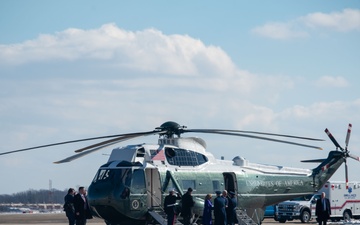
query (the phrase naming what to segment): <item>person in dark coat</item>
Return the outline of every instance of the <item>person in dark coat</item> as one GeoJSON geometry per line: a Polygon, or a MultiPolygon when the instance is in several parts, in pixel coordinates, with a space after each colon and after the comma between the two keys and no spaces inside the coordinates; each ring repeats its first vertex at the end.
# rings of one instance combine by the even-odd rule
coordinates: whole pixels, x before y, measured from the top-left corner
{"type": "Polygon", "coordinates": [[[202,220],[202,224],[205,225],[212,225],[212,211],[214,208],[214,207],[211,200],[212,199],[212,195],[211,194],[207,194],[205,198],[204,205],[203,215],[202,220]]]}
{"type": "Polygon", "coordinates": [[[215,225],[226,225],[226,204],[225,197],[224,199],[221,195],[221,191],[216,191],[216,195],[218,196],[214,199],[214,209],[215,225]]]}
{"type": "Polygon", "coordinates": [[[175,224],[176,216],[175,208],[176,200],[181,199],[181,197],[175,195],[175,191],[176,190],[172,189],[169,191],[169,195],[166,196],[164,200],[164,208],[165,212],[167,215],[167,224],[169,225],[173,225],[175,224]]]}
{"type": "Polygon", "coordinates": [[[226,208],[227,216],[227,224],[233,225],[238,222],[236,216],[236,214],[237,200],[234,192],[230,191],[229,190],[228,203],[228,207],[226,208]]]}
{"type": "Polygon", "coordinates": [[[74,203],[75,213],[76,225],[86,225],[86,220],[88,219],[92,219],[90,208],[86,194],[86,189],[83,187],[79,187],[79,192],[74,198],[74,203]]]}
{"type": "Polygon", "coordinates": [[[74,199],[75,191],[73,188],[69,188],[67,194],[64,198],[64,210],[68,219],[69,225],[74,225],[75,223],[75,216],[74,199]]]}
{"type": "Polygon", "coordinates": [[[331,213],[330,203],[329,199],[326,198],[326,196],[325,192],[322,192],[321,197],[321,198],[317,200],[316,207],[316,214],[319,225],[326,225],[327,221],[330,217],[331,213]]]}
{"type": "Polygon", "coordinates": [[[225,201],[225,205],[226,217],[224,222],[226,223],[224,224],[228,224],[228,211],[229,199],[227,190],[224,190],[222,193],[222,197],[223,197],[225,201]]]}
{"type": "Polygon", "coordinates": [[[184,225],[190,225],[190,222],[193,215],[192,210],[192,209],[195,204],[194,199],[193,201],[192,193],[193,189],[189,187],[187,192],[182,196],[182,203],[181,216],[183,217],[183,221],[184,225]]]}

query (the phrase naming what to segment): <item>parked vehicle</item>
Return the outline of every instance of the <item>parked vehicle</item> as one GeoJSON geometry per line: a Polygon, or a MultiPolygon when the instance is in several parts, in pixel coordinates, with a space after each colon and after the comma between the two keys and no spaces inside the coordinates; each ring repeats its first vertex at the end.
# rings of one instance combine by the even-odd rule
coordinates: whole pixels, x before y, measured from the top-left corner
{"type": "Polygon", "coordinates": [[[312,219],[316,218],[315,211],[317,198],[318,200],[321,196],[321,192],[325,192],[326,196],[330,201],[331,211],[331,220],[336,221],[341,220],[339,219],[349,220],[352,218],[360,218],[360,182],[354,182],[348,183],[348,188],[347,190],[345,182],[338,182],[328,181],[317,193],[303,196],[299,198],[293,199],[289,201],[282,202],[278,204],[278,220],[280,223],[284,223],[288,220],[300,219],[302,223],[307,223],[312,219]]]}
{"type": "Polygon", "coordinates": [[[267,206],[265,210],[264,217],[265,218],[274,218],[275,221],[277,221],[277,214],[278,216],[277,209],[277,205],[269,205],[271,206],[267,206]]]}

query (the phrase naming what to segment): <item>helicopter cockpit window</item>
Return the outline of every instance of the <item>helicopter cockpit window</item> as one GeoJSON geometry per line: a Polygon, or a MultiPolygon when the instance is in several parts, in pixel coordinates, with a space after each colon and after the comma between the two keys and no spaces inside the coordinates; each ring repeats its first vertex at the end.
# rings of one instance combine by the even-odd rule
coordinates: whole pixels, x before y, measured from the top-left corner
{"type": "Polygon", "coordinates": [[[99,169],[93,180],[94,183],[97,182],[105,181],[112,177],[113,173],[112,174],[111,170],[105,169],[99,169]]]}
{"type": "Polygon", "coordinates": [[[142,170],[134,170],[133,173],[133,178],[131,186],[131,192],[137,194],[144,194],[146,191],[145,180],[144,171],[142,170]]]}
{"type": "Polygon", "coordinates": [[[165,155],[169,164],[173,165],[184,166],[195,166],[200,165],[208,161],[207,157],[204,155],[197,152],[191,151],[185,149],[171,148],[165,148],[165,155]]]}

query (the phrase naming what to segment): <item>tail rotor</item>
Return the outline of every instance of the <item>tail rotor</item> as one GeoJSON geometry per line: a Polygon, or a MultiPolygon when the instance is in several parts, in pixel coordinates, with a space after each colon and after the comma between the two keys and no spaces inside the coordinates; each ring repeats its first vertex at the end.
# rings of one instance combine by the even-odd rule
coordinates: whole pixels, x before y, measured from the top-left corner
{"type": "MultiPolygon", "coordinates": [[[[349,123],[346,137],[345,142],[345,151],[349,157],[349,155],[348,146],[351,132],[352,126],[353,125],[349,123]]],[[[346,185],[346,189],[348,189],[348,169],[346,161],[347,161],[345,158],[345,171],[346,185]]]]}
{"type": "Polygon", "coordinates": [[[346,137],[345,144],[346,144],[345,149],[347,152],[350,136],[352,128],[352,124],[349,123],[346,137]]]}
{"type": "Polygon", "coordinates": [[[349,123],[346,137],[345,142],[345,149],[340,146],[339,144],[328,129],[326,127],[325,132],[336,147],[336,151],[340,149],[344,154],[345,171],[345,175],[346,189],[348,189],[348,173],[347,158],[349,157],[354,159],[358,161],[360,161],[360,158],[357,156],[350,154],[348,148],[350,136],[351,134],[352,124],[349,123]]]}

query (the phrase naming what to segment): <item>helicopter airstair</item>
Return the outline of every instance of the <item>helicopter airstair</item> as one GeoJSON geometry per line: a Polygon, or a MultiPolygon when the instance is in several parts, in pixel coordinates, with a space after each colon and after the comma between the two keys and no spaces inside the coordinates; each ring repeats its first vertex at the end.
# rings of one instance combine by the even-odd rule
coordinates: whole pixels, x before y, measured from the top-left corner
{"type": "MultiPolygon", "coordinates": [[[[152,193],[148,191],[148,193],[156,204],[152,205],[152,206],[148,211],[149,214],[154,220],[155,221],[161,225],[167,225],[167,216],[164,210],[161,206],[161,200],[157,199],[152,193]]],[[[167,171],[166,174],[165,183],[162,188],[162,192],[163,194],[166,190],[170,181],[172,181],[172,182],[180,193],[182,196],[183,194],[183,193],[179,185],[173,175],[170,171],[167,171]]],[[[183,225],[178,219],[176,216],[176,218],[175,225],[183,225]]]]}
{"type": "MultiPolygon", "coordinates": [[[[167,216],[163,209],[160,207],[153,207],[153,208],[148,210],[148,212],[152,217],[155,221],[161,225],[167,225],[167,216]]],[[[183,225],[176,217],[175,225],[183,225]]]]}
{"type": "Polygon", "coordinates": [[[250,217],[249,217],[246,211],[247,210],[240,209],[236,209],[236,216],[238,220],[238,225],[259,225],[250,217]]]}
{"type": "MultiPolygon", "coordinates": [[[[162,208],[160,206],[159,208],[155,208],[149,209],[148,213],[150,214],[155,221],[161,225],[167,225],[167,220],[166,215],[162,208]]],[[[236,214],[238,221],[238,225],[258,225],[252,218],[248,216],[245,210],[240,209],[236,209],[236,214]]],[[[184,225],[177,219],[176,218],[175,225],[184,225]]]]}

